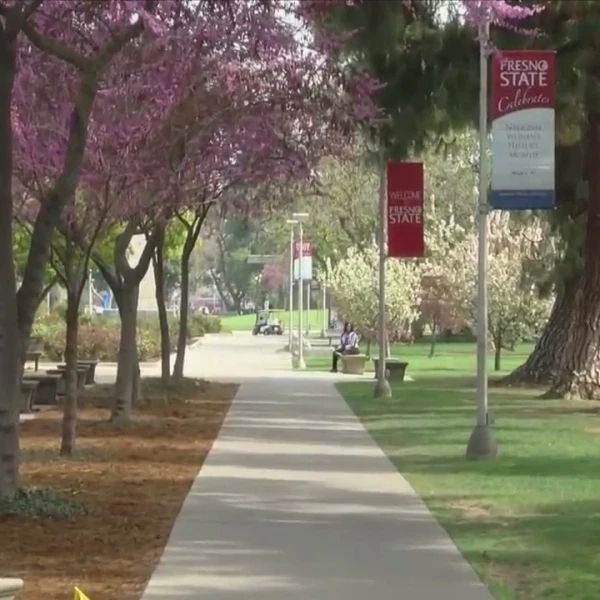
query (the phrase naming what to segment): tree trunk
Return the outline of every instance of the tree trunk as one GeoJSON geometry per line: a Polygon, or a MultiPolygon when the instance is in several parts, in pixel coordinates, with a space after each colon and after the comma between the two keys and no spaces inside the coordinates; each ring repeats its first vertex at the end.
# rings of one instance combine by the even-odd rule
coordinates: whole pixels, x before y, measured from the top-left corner
{"type": "Polygon", "coordinates": [[[155,291],[159,323],[161,342],[161,377],[164,384],[168,384],[170,379],[170,364],[171,344],[168,317],[165,300],[164,248],[164,233],[158,240],[152,261],[155,279],[155,291]]]}
{"type": "Polygon", "coordinates": [[[11,102],[15,68],[16,49],[14,43],[0,26],[0,138],[2,142],[2,150],[0,154],[0,281],[2,285],[2,296],[0,302],[0,497],[9,496],[17,492],[19,465],[19,374],[21,353],[16,294],[16,283],[13,262],[12,233],[13,206],[12,189],[12,145],[11,102]]]}
{"type": "Polygon", "coordinates": [[[501,363],[502,341],[502,336],[499,331],[494,337],[494,346],[495,344],[494,353],[494,370],[497,372],[501,370],[501,363]]]}
{"type": "Polygon", "coordinates": [[[579,304],[582,292],[582,276],[575,276],[565,281],[562,289],[555,301],[548,321],[530,356],[525,363],[517,368],[502,381],[503,385],[545,385],[552,386],[558,379],[561,370],[566,363],[577,318],[575,307],[579,304]]]}
{"type": "Polygon", "coordinates": [[[118,356],[117,375],[115,390],[115,401],[110,419],[114,422],[128,421],[131,415],[131,411],[137,386],[136,380],[139,369],[137,346],[137,312],[139,284],[129,284],[121,289],[118,305],[121,322],[120,343],[118,356]]]}
{"type": "Polygon", "coordinates": [[[42,201],[34,224],[30,246],[21,286],[18,292],[18,319],[23,353],[26,350],[39,300],[44,286],[44,272],[49,260],[52,236],[59,222],[65,204],[75,194],[79,181],[87,137],[87,128],[97,91],[97,80],[98,74],[90,70],[81,76],[79,87],[69,122],[69,136],[61,172],[56,181],[52,190],[42,201]]]}
{"type": "Polygon", "coordinates": [[[600,171],[597,167],[597,158],[600,154],[600,117],[596,115],[589,115],[586,136],[586,158],[585,169],[589,192],[587,216],[583,254],[583,266],[581,278],[581,293],[576,297],[578,301],[572,308],[575,315],[563,361],[555,382],[546,397],[600,399],[600,330],[598,326],[600,322],[600,171]]]}
{"type": "Polygon", "coordinates": [[[435,321],[434,321],[432,325],[431,340],[429,355],[428,355],[430,359],[434,357],[436,348],[437,336],[437,325],[435,321]]]}
{"type": "Polygon", "coordinates": [[[69,292],[67,300],[66,319],[66,332],[65,355],[66,368],[65,377],[65,396],[62,425],[62,436],[60,450],[60,456],[72,456],[75,447],[77,416],[78,392],[77,380],[78,338],[79,300],[76,294],[69,292]]]}
{"type": "Polygon", "coordinates": [[[184,246],[181,259],[181,288],[179,314],[179,325],[176,355],[174,366],[173,375],[175,379],[182,380],[184,373],[184,366],[188,335],[189,301],[189,266],[190,258],[193,246],[189,249],[184,246]]]}

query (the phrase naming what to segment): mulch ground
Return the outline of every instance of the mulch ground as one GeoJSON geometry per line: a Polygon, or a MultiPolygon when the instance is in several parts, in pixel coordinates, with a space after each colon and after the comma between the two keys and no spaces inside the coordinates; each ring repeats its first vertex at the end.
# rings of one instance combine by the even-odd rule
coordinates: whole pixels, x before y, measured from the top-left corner
{"type": "Polygon", "coordinates": [[[144,393],[149,402],[136,410],[132,423],[119,429],[108,423],[108,409],[97,407],[105,403],[111,391],[99,385],[88,396],[80,410],[76,456],[68,460],[59,458],[61,411],[55,410],[39,413],[34,420],[22,424],[22,485],[52,488],[66,498],[76,498],[87,507],[89,515],[57,520],[44,518],[0,517],[0,554],[1,576],[20,576],[26,582],[20,600],[71,600],[75,584],[93,600],[131,600],[139,598],[159,559],[182,503],[219,430],[238,386],[188,380],[181,390],[166,401],[158,383],[145,384],[144,393]]]}

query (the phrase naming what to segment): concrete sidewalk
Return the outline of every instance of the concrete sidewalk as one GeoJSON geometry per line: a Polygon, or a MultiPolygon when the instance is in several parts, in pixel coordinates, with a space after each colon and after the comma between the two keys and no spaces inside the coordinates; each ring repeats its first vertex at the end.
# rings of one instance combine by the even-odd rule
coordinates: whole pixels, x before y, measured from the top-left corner
{"type": "Polygon", "coordinates": [[[143,600],[373,600],[491,600],[491,596],[416,495],[376,445],[329,381],[306,378],[254,380],[243,384],[217,441],[180,512],[164,555],[143,596],[143,600]]]}

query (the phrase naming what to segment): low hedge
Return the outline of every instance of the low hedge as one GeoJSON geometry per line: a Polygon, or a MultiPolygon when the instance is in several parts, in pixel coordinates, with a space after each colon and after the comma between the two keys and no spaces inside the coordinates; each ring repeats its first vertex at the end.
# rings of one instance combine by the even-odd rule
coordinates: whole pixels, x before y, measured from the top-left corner
{"type": "MultiPolygon", "coordinates": [[[[120,336],[120,321],[115,318],[99,316],[91,318],[87,315],[81,317],[78,337],[79,345],[78,352],[80,357],[93,357],[103,361],[113,362],[117,360],[120,336]]],[[[59,314],[53,313],[36,319],[32,332],[32,346],[36,346],[49,361],[62,361],[64,353],[66,326],[63,318],[59,314]]],[[[137,342],[140,361],[154,360],[160,357],[160,332],[158,318],[140,316],[138,323],[137,342]]],[[[193,313],[189,315],[187,337],[191,339],[203,336],[208,333],[219,333],[222,329],[220,317],[193,313]]],[[[178,332],[178,319],[170,318],[169,323],[172,350],[175,351],[178,332]]]]}

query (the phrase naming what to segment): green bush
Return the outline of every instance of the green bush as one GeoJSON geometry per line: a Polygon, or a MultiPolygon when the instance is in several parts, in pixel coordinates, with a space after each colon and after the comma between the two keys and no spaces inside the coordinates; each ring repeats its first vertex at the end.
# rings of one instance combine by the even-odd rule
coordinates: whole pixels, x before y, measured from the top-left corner
{"type": "MultiPolygon", "coordinates": [[[[78,353],[81,358],[97,358],[102,361],[112,362],[117,360],[120,340],[120,322],[118,318],[82,315],[79,327],[79,344],[78,353]]],[[[58,311],[37,318],[32,329],[32,350],[34,345],[39,348],[47,359],[58,362],[63,360],[66,328],[63,316],[58,311]]],[[[160,355],[160,330],[158,317],[139,316],[137,337],[139,358],[143,361],[157,359],[160,355]]],[[[203,336],[207,333],[219,333],[222,329],[220,317],[193,313],[189,315],[187,337],[189,339],[203,336]]],[[[169,326],[172,352],[176,349],[179,322],[177,318],[169,317],[169,326]]]]}
{"type": "Polygon", "coordinates": [[[206,334],[211,334],[220,333],[222,330],[222,323],[220,318],[216,316],[199,313],[191,313],[188,318],[188,337],[193,338],[200,337],[206,334]]]}

